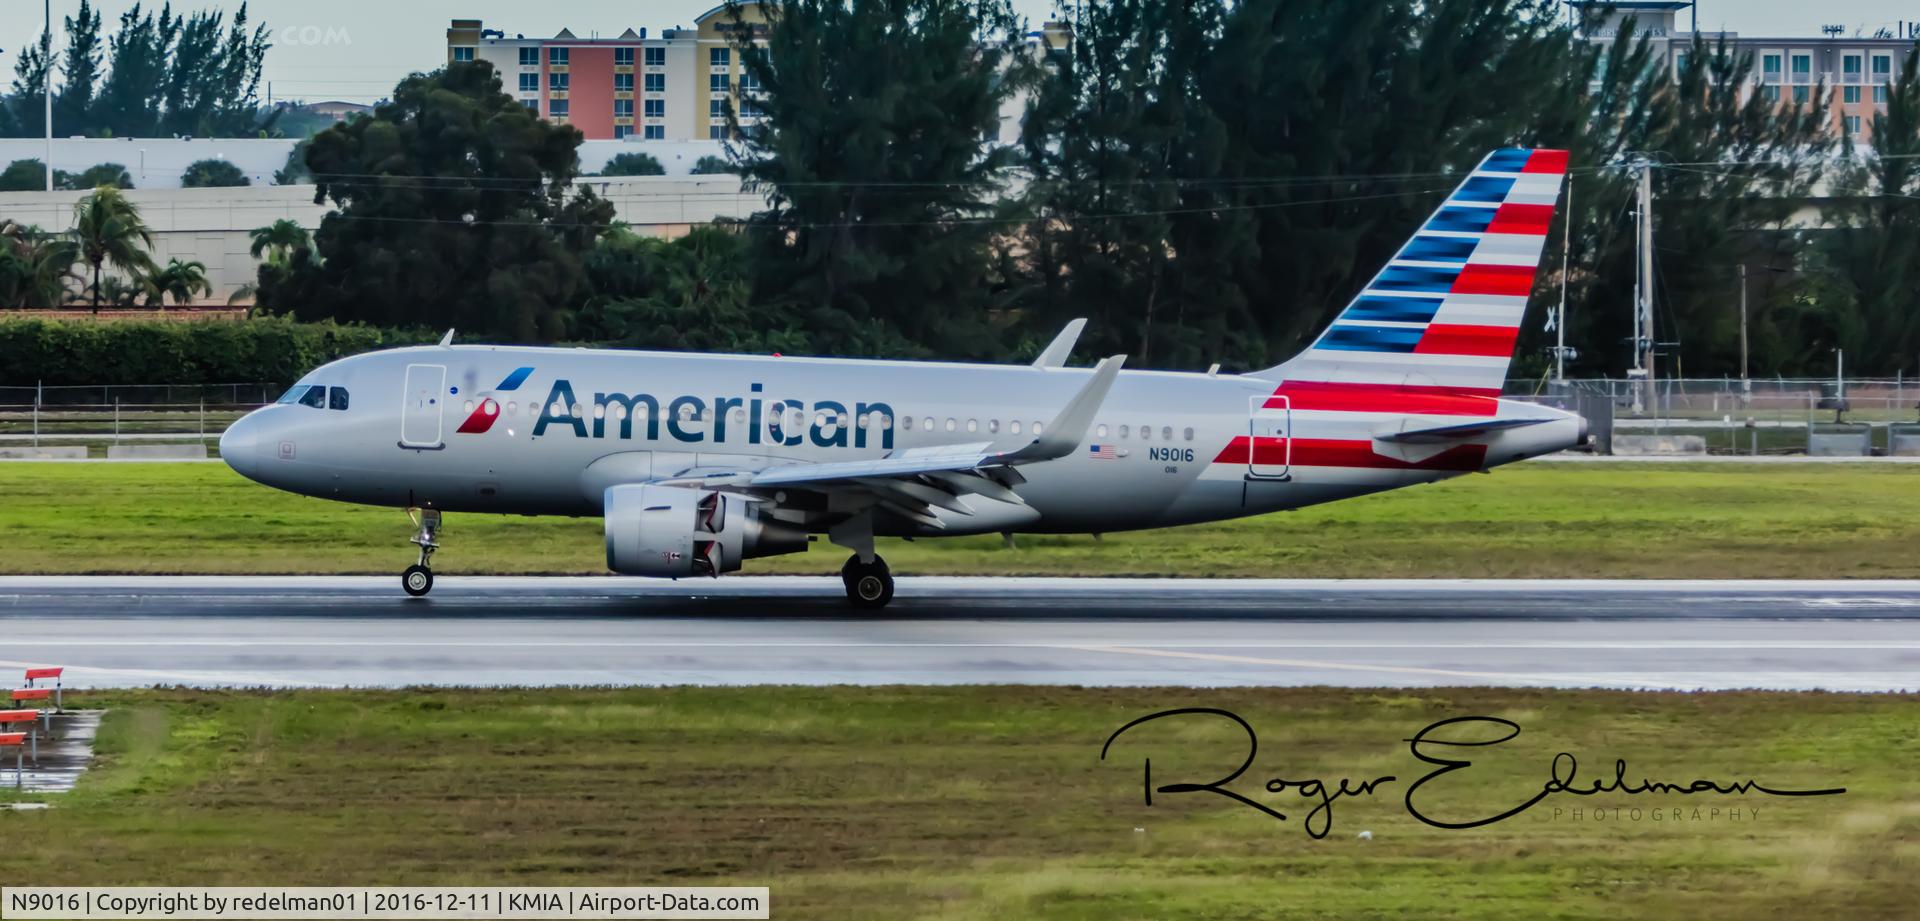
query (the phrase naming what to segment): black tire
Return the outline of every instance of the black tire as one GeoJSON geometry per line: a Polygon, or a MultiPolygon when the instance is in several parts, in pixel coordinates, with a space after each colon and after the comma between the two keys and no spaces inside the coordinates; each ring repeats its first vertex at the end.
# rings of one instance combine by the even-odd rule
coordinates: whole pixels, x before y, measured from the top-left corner
{"type": "Polygon", "coordinates": [[[415,597],[421,597],[427,595],[431,590],[433,583],[433,576],[431,570],[423,566],[415,565],[407,568],[402,575],[403,590],[409,595],[415,597]]]}
{"type": "Polygon", "coordinates": [[[877,556],[871,564],[861,564],[855,555],[842,570],[849,601],[856,608],[873,610],[885,607],[891,600],[894,594],[894,581],[885,560],[877,556]]]}

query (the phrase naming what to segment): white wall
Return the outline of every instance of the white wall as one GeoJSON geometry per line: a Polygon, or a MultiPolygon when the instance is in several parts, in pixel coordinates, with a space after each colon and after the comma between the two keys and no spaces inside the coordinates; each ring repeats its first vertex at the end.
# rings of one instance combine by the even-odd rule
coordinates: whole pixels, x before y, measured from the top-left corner
{"type": "MultiPolygon", "coordinates": [[[[224,302],[241,286],[254,282],[257,262],[250,254],[250,231],[286,218],[314,230],[331,207],[313,204],[314,185],[202,189],[138,189],[127,192],[155,234],[154,259],[163,264],[170,258],[203,262],[215,289],[211,301],[224,302]]],[[[760,196],[742,192],[738,177],[724,174],[713,176],[615,177],[582,181],[615,205],[616,217],[643,233],[676,237],[696,225],[722,218],[744,218],[765,205],[760,196]]],[[[74,206],[86,192],[0,192],[0,215],[49,230],[64,231],[72,226],[74,206]]],[[[607,142],[595,142],[618,148],[621,142],[607,142]]]]}
{"type": "MultiPolygon", "coordinates": [[[[226,159],[240,168],[255,186],[271,186],[273,174],[283,168],[295,141],[288,139],[54,139],[54,169],[75,173],[108,161],[127,167],[136,189],[179,189],[182,175],[189,165],[203,159],[226,159]]],[[[660,160],[669,175],[686,175],[702,155],[725,155],[720,142],[707,140],[645,142],[637,138],[621,141],[584,141],[579,152],[583,172],[597,172],[617,153],[636,150],[648,152],[660,160]]],[[[0,168],[16,160],[45,159],[44,140],[0,137],[0,168]]]]}

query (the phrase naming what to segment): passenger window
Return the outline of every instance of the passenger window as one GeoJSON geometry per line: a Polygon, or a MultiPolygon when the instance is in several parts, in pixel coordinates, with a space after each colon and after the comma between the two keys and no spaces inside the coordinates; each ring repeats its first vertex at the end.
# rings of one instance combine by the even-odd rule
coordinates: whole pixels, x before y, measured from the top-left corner
{"type": "Polygon", "coordinates": [[[1152,436],[1152,431],[1150,426],[1142,425],[1139,430],[1140,437],[1144,440],[1151,440],[1152,436]]]}
{"type": "Polygon", "coordinates": [[[1010,422],[1010,433],[1017,435],[1021,433],[1021,424],[1018,420],[1010,422]]]}
{"type": "Polygon", "coordinates": [[[1043,434],[1043,424],[1035,420],[1031,427],[1032,434],[1036,436],[1043,434]]]}
{"type": "Polygon", "coordinates": [[[1000,422],[996,419],[988,420],[988,431],[991,433],[997,433],[1000,428],[1000,422]]]}
{"type": "Polygon", "coordinates": [[[1118,438],[1125,439],[1130,436],[1130,426],[1123,424],[1118,427],[1118,438]]]}
{"type": "Polygon", "coordinates": [[[329,409],[343,411],[349,408],[349,394],[347,389],[343,387],[332,387],[329,392],[329,409]]]}
{"type": "Polygon", "coordinates": [[[902,418],[901,423],[901,427],[903,431],[910,431],[914,429],[913,421],[913,417],[907,416],[902,418]]]}
{"type": "Polygon", "coordinates": [[[1173,441],[1173,430],[1171,426],[1163,426],[1161,433],[1161,437],[1163,441],[1173,441]]]}
{"type": "Polygon", "coordinates": [[[1184,440],[1189,441],[1194,441],[1195,432],[1193,428],[1188,427],[1184,429],[1183,434],[1184,440]]]}
{"type": "Polygon", "coordinates": [[[325,404],[327,387],[315,385],[309,387],[306,393],[299,398],[298,404],[315,408],[323,408],[325,404]]]}

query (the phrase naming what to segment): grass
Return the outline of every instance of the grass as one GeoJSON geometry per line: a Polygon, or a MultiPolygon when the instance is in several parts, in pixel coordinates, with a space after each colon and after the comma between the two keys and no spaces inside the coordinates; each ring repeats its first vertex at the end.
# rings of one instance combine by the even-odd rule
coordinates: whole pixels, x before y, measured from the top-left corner
{"type": "Polygon", "coordinates": [[[188,884],[223,885],[770,885],[777,918],[1598,918],[1909,917],[1920,895],[1920,738],[1915,697],[1761,693],[1670,694],[1536,690],[1114,689],[975,687],[225,692],[157,690],[83,694],[87,705],[109,705],[95,769],[51,811],[0,814],[11,878],[39,885],[188,884]],[[1588,778],[1627,758],[1630,777],[1745,779],[1785,788],[1848,787],[1836,797],[1563,796],[1502,824],[1452,831],[1417,823],[1402,805],[1408,783],[1432,769],[1412,759],[1403,738],[1437,719],[1456,715],[1502,716],[1525,727],[1513,742],[1465,754],[1478,762],[1421,801],[1434,813],[1461,819],[1490,815],[1536,791],[1555,753],[1574,752],[1588,778]],[[1244,757],[1244,737],[1221,721],[1140,726],[1100,762],[1100,743],[1127,720],[1169,707],[1229,707],[1262,732],[1256,765],[1233,788],[1290,814],[1283,824],[1211,795],[1140,797],[1142,757],[1162,782],[1218,777],[1244,757]],[[1337,801],[1330,835],[1315,841],[1300,828],[1303,800],[1262,792],[1264,779],[1398,776],[1378,796],[1337,801]],[[1727,820],[1733,806],[1760,812],[1727,820]]]}
{"type": "MultiPolygon", "coordinates": [[[[881,551],[898,573],[1342,577],[1538,577],[1911,578],[1917,570],[1911,547],[1920,546],[1920,467],[1900,465],[1717,465],[1538,463],[1304,510],[1216,524],[1103,536],[1021,536],[1011,551],[995,536],[883,543],[881,551]]],[[[0,463],[0,534],[7,535],[0,573],[393,573],[411,561],[410,526],[401,512],[295,496],[250,483],[219,464],[72,464],[0,463]]],[[[444,574],[603,573],[599,520],[475,515],[449,515],[436,568],[444,574]]],[[[837,571],[843,552],[822,545],[812,553],[747,561],[748,573],[824,573],[837,571]]]]}

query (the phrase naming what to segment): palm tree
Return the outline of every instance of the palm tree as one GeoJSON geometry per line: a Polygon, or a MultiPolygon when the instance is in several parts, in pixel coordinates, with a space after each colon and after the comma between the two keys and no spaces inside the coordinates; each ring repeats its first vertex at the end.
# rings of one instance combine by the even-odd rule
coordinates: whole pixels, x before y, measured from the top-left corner
{"type": "Polygon", "coordinates": [[[152,233],[141,218],[137,207],[116,188],[104,186],[96,189],[75,205],[75,222],[71,233],[83,260],[90,266],[92,275],[92,308],[97,313],[101,301],[100,280],[103,265],[108,263],[137,276],[151,271],[152,262],[146,252],[153,244],[152,233]]]}
{"type": "Polygon", "coordinates": [[[279,219],[269,226],[255,229],[250,233],[252,240],[251,253],[257,260],[265,252],[267,263],[277,266],[284,266],[293,250],[310,247],[311,239],[309,232],[294,221],[286,219],[279,219]]]}
{"type": "Polygon", "coordinates": [[[131,307],[136,306],[141,295],[149,290],[144,281],[129,282],[116,276],[108,276],[100,282],[98,295],[101,301],[112,307],[131,307]]]}
{"type": "Polygon", "coordinates": [[[67,296],[66,281],[78,277],[71,271],[78,257],[71,241],[42,232],[38,228],[9,219],[0,219],[0,307],[57,307],[67,296]]]}
{"type": "Polygon", "coordinates": [[[196,261],[183,262],[175,257],[164,267],[143,278],[143,285],[148,297],[148,306],[164,306],[166,297],[171,296],[176,305],[183,305],[190,302],[198,294],[212,294],[213,287],[206,275],[204,263],[196,261]]]}

